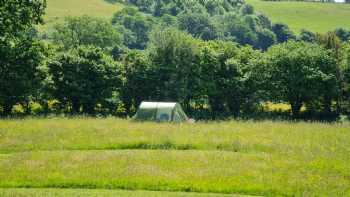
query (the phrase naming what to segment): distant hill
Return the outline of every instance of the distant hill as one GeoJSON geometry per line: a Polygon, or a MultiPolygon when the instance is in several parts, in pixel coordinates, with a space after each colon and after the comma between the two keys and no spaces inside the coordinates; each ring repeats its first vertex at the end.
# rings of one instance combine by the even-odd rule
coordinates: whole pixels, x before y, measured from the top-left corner
{"type": "Polygon", "coordinates": [[[47,0],[47,8],[45,18],[45,23],[44,28],[46,28],[58,21],[62,20],[64,17],[71,16],[79,16],[86,15],[104,18],[111,18],[113,14],[117,11],[121,9],[121,4],[111,4],[104,0],[47,0]]]}
{"type": "MultiPolygon", "coordinates": [[[[321,3],[301,2],[292,2],[288,1],[278,2],[255,0],[246,0],[246,2],[254,6],[257,11],[265,14],[274,22],[282,22],[290,26],[293,31],[298,32],[303,28],[309,30],[322,33],[332,30],[338,27],[341,27],[350,29],[350,4],[321,3]]],[[[56,22],[61,20],[67,16],[76,16],[87,15],[105,18],[110,18],[114,13],[122,8],[123,4],[112,4],[105,0],[47,0],[48,4],[45,19],[46,24],[42,28],[47,28],[56,22]]]]}
{"type": "Polygon", "coordinates": [[[298,32],[303,28],[309,30],[322,33],[328,31],[333,30],[338,27],[350,29],[350,4],[326,3],[298,2],[293,2],[289,1],[278,2],[255,0],[246,0],[247,3],[252,5],[258,11],[265,14],[274,22],[282,22],[290,26],[293,31],[298,32]]]}

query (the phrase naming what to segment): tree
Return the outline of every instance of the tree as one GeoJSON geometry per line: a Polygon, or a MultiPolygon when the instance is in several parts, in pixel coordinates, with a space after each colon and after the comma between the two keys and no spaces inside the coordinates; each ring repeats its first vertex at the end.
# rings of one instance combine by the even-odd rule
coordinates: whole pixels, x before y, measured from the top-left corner
{"type": "Polygon", "coordinates": [[[335,61],[328,51],[318,45],[304,42],[288,41],[288,42],[273,46],[268,51],[268,65],[265,71],[269,73],[267,80],[267,87],[271,93],[271,97],[276,101],[282,101],[290,103],[293,115],[296,119],[299,116],[300,110],[303,104],[317,100],[320,95],[328,94],[334,98],[334,94],[329,92],[331,88],[336,89],[337,84],[336,79],[335,61]]]}
{"type": "Polygon", "coordinates": [[[152,13],[153,10],[152,10],[155,3],[155,1],[153,0],[139,0],[135,1],[136,6],[138,7],[140,11],[151,13],[152,13]]]}
{"type": "Polygon", "coordinates": [[[277,38],[277,42],[281,43],[284,42],[285,42],[290,39],[295,39],[295,35],[293,33],[286,24],[277,23],[272,26],[272,31],[276,34],[277,38]]]}
{"type": "Polygon", "coordinates": [[[63,23],[60,23],[54,26],[54,30],[51,36],[54,43],[63,46],[65,50],[75,48],[81,45],[93,45],[99,47],[103,49],[110,50],[122,44],[121,40],[121,36],[112,25],[108,21],[101,19],[88,16],[82,16],[80,17],[67,17],[63,23]]]}
{"type": "Polygon", "coordinates": [[[43,22],[42,16],[46,5],[46,1],[36,0],[29,1],[19,0],[0,0],[0,54],[0,105],[2,105],[3,111],[3,115],[9,115],[14,104],[20,102],[26,102],[29,96],[33,95],[39,87],[40,81],[43,77],[43,73],[40,68],[43,62],[45,55],[45,47],[29,33],[33,28],[34,26],[43,22]]]}
{"type": "Polygon", "coordinates": [[[335,33],[338,37],[340,39],[343,41],[348,41],[350,38],[350,31],[343,28],[337,28],[335,31],[335,33]]]}
{"type": "Polygon", "coordinates": [[[266,15],[262,14],[258,14],[257,16],[259,20],[260,25],[264,28],[271,30],[272,28],[272,23],[268,17],[266,15]]]}
{"type": "Polygon", "coordinates": [[[337,103],[337,109],[338,113],[340,113],[341,103],[341,94],[343,87],[342,80],[343,82],[343,75],[342,71],[340,67],[341,61],[341,41],[336,35],[336,33],[332,32],[328,32],[324,34],[316,34],[316,42],[325,48],[329,50],[336,61],[334,65],[334,67],[336,70],[337,85],[336,88],[330,89],[328,90],[331,91],[323,95],[326,104],[325,111],[326,113],[330,113],[330,108],[332,101],[332,97],[328,96],[330,95],[334,95],[329,93],[333,92],[332,93],[336,92],[338,94],[337,103]]]}
{"type": "Polygon", "coordinates": [[[34,25],[43,23],[43,17],[46,6],[46,0],[33,0],[29,1],[25,0],[0,0],[0,14],[1,18],[0,23],[0,38],[4,38],[9,37],[16,36],[34,25]]]}
{"type": "Polygon", "coordinates": [[[120,93],[121,93],[121,97],[125,107],[127,115],[131,115],[133,113],[131,110],[133,106],[135,110],[139,106],[142,101],[151,98],[152,94],[154,90],[154,85],[151,65],[147,57],[143,52],[135,50],[130,50],[123,58],[123,67],[122,71],[123,83],[120,93]]]}
{"type": "Polygon", "coordinates": [[[254,50],[250,47],[244,47],[240,48],[234,43],[219,41],[208,41],[201,49],[201,80],[202,95],[207,95],[212,114],[212,118],[215,118],[232,115],[237,118],[243,109],[248,105],[252,106],[255,101],[254,94],[258,92],[256,90],[258,81],[253,73],[255,69],[255,58],[260,59],[261,56],[259,52],[254,50]]]}
{"type": "Polygon", "coordinates": [[[273,32],[268,29],[264,29],[258,32],[258,42],[256,46],[256,48],[259,48],[265,50],[277,42],[276,36],[273,32]]]}
{"type": "Polygon", "coordinates": [[[188,109],[189,105],[189,100],[195,96],[199,74],[197,61],[199,53],[198,49],[199,47],[199,41],[195,39],[190,35],[173,28],[161,29],[152,32],[150,48],[148,48],[150,61],[154,68],[155,90],[156,100],[178,101],[184,105],[184,107],[188,109]]]}
{"type": "Polygon", "coordinates": [[[0,45],[0,85],[0,103],[3,107],[3,114],[6,116],[10,114],[13,105],[17,103],[22,103],[27,101],[29,96],[33,95],[40,86],[40,81],[45,78],[45,74],[41,68],[45,57],[46,48],[38,41],[33,40],[29,38],[18,37],[11,42],[2,41],[0,45]]]}
{"type": "Polygon", "coordinates": [[[113,93],[121,86],[120,75],[121,70],[120,65],[114,62],[112,58],[104,54],[101,49],[91,46],[80,46],[76,49],[72,49],[66,53],[58,55],[57,60],[53,62],[49,65],[49,72],[52,76],[53,84],[54,84],[53,95],[61,102],[65,104],[70,104],[73,113],[79,113],[82,106],[83,113],[94,114],[96,105],[103,103],[106,99],[111,98],[113,93]]]}
{"type": "Polygon", "coordinates": [[[139,13],[138,11],[133,8],[124,8],[122,11],[118,12],[113,16],[112,23],[119,31],[123,32],[124,44],[131,49],[145,49],[149,40],[149,33],[152,29],[154,23],[152,18],[139,13]]]}
{"type": "Polygon", "coordinates": [[[220,35],[222,35],[223,39],[235,42],[237,42],[240,44],[244,45],[248,44],[253,46],[257,41],[257,39],[258,39],[256,34],[246,22],[241,17],[241,16],[230,13],[224,15],[219,17],[218,21],[216,23],[218,31],[219,29],[220,31],[220,35]]]}
{"type": "Polygon", "coordinates": [[[153,15],[157,17],[159,17],[163,15],[164,14],[164,10],[163,9],[164,5],[163,0],[156,0],[155,3],[153,15]]]}
{"type": "Polygon", "coordinates": [[[342,86],[342,96],[343,102],[342,111],[350,115],[350,42],[348,42],[343,46],[342,51],[342,62],[341,66],[343,75],[342,86]]]}
{"type": "Polygon", "coordinates": [[[248,4],[245,4],[241,7],[240,12],[242,15],[250,15],[254,14],[254,7],[248,4]]]}
{"type": "Polygon", "coordinates": [[[307,42],[316,42],[316,34],[313,33],[313,32],[303,29],[302,29],[300,34],[298,38],[298,40],[304,41],[307,42]]]}
{"type": "Polygon", "coordinates": [[[181,30],[184,30],[191,34],[195,37],[201,38],[204,40],[211,40],[216,38],[216,31],[214,25],[211,24],[210,18],[208,14],[194,13],[184,13],[178,16],[178,20],[179,26],[181,30]]]}

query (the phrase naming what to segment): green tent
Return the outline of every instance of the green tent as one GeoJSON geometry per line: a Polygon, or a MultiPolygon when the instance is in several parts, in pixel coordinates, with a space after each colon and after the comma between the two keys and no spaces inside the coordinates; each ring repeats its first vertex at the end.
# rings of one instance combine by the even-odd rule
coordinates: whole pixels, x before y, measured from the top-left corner
{"type": "Polygon", "coordinates": [[[143,121],[147,121],[168,122],[184,122],[188,121],[188,117],[187,116],[183,110],[180,104],[176,103],[162,102],[142,102],[138,109],[138,110],[134,118],[136,120],[143,121]]]}

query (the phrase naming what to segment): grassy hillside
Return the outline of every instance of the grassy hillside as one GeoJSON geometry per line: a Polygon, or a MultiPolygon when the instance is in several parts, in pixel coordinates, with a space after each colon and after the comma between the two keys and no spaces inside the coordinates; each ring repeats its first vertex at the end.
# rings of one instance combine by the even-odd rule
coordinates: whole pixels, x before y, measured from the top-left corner
{"type": "MultiPolygon", "coordinates": [[[[267,122],[224,122],[175,125],[171,124],[137,123],[125,120],[79,118],[81,119],[46,119],[0,120],[0,189],[0,193],[29,194],[40,192],[47,192],[54,197],[58,190],[8,190],[5,188],[36,188],[123,189],[109,192],[129,192],[125,190],[151,190],[162,196],[176,196],[182,193],[161,193],[166,191],[179,192],[198,192],[207,196],[208,193],[277,196],[350,196],[350,156],[350,124],[342,124],[267,122]]],[[[154,196],[154,193],[138,192],[129,194],[133,196],[154,196]]],[[[67,192],[91,192],[86,190],[61,190],[67,192]]],[[[95,192],[107,192],[103,190],[91,190],[93,196],[95,192]]]]}
{"type": "Polygon", "coordinates": [[[342,27],[350,29],[350,4],[338,4],[322,3],[300,2],[290,2],[286,1],[280,2],[273,2],[257,0],[246,0],[246,2],[254,6],[256,10],[260,12],[265,14],[271,18],[273,22],[282,22],[288,24],[295,32],[299,32],[302,28],[313,31],[318,32],[326,32],[334,29],[338,27],[342,27]]]}
{"type": "Polygon", "coordinates": [[[121,4],[111,4],[104,0],[47,0],[47,8],[45,17],[45,21],[47,24],[43,27],[47,27],[51,25],[55,22],[59,21],[68,16],[79,16],[86,15],[104,18],[108,19],[112,17],[113,14],[121,8],[121,4]]]}

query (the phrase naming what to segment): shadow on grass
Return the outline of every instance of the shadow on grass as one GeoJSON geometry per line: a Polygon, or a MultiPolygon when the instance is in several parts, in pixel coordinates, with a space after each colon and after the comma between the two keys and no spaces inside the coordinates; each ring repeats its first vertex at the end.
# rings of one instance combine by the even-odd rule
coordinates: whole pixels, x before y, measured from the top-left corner
{"type": "Polygon", "coordinates": [[[38,148],[20,149],[12,150],[8,149],[0,150],[0,157],[2,156],[6,156],[10,154],[26,152],[52,151],[98,151],[119,150],[199,150],[199,148],[194,146],[195,145],[187,144],[176,144],[172,142],[168,141],[165,141],[167,142],[152,144],[154,143],[141,142],[137,143],[125,144],[118,144],[107,146],[95,147],[97,146],[75,147],[65,147],[59,148],[55,147],[47,149],[43,148],[38,148]]]}
{"type": "Polygon", "coordinates": [[[127,144],[119,146],[118,149],[128,149],[132,150],[136,149],[151,150],[190,150],[197,149],[196,147],[190,144],[181,144],[179,145],[169,141],[162,143],[158,144],[154,144],[144,143],[143,142],[134,144],[127,144]]]}
{"type": "Polygon", "coordinates": [[[98,146],[74,147],[63,147],[59,148],[55,147],[47,149],[43,148],[18,149],[13,150],[6,149],[0,150],[0,158],[5,157],[12,154],[28,152],[36,152],[47,151],[51,152],[60,151],[116,151],[121,150],[119,151],[126,150],[191,150],[214,151],[222,151],[247,153],[248,152],[272,152],[273,148],[268,146],[257,144],[249,145],[240,143],[239,141],[233,141],[232,143],[224,144],[218,144],[212,147],[208,147],[204,148],[191,144],[176,144],[170,141],[168,141],[161,143],[150,143],[144,142],[125,144],[118,144],[106,146],[96,147],[98,146]]]}
{"type": "Polygon", "coordinates": [[[193,185],[187,185],[179,183],[175,183],[171,181],[167,182],[163,182],[156,184],[148,183],[142,184],[138,184],[132,181],[122,182],[118,182],[103,184],[85,183],[51,183],[39,185],[35,185],[28,183],[27,184],[23,183],[20,184],[15,187],[0,187],[0,189],[66,189],[75,190],[79,189],[90,190],[113,190],[136,191],[161,192],[166,192],[175,193],[179,192],[183,194],[180,196],[186,196],[186,194],[209,196],[219,196],[246,197],[260,197],[261,195],[266,196],[289,196],[277,190],[265,188],[264,190],[251,188],[239,189],[241,188],[211,188],[213,187],[205,188],[197,187],[193,185]]]}

